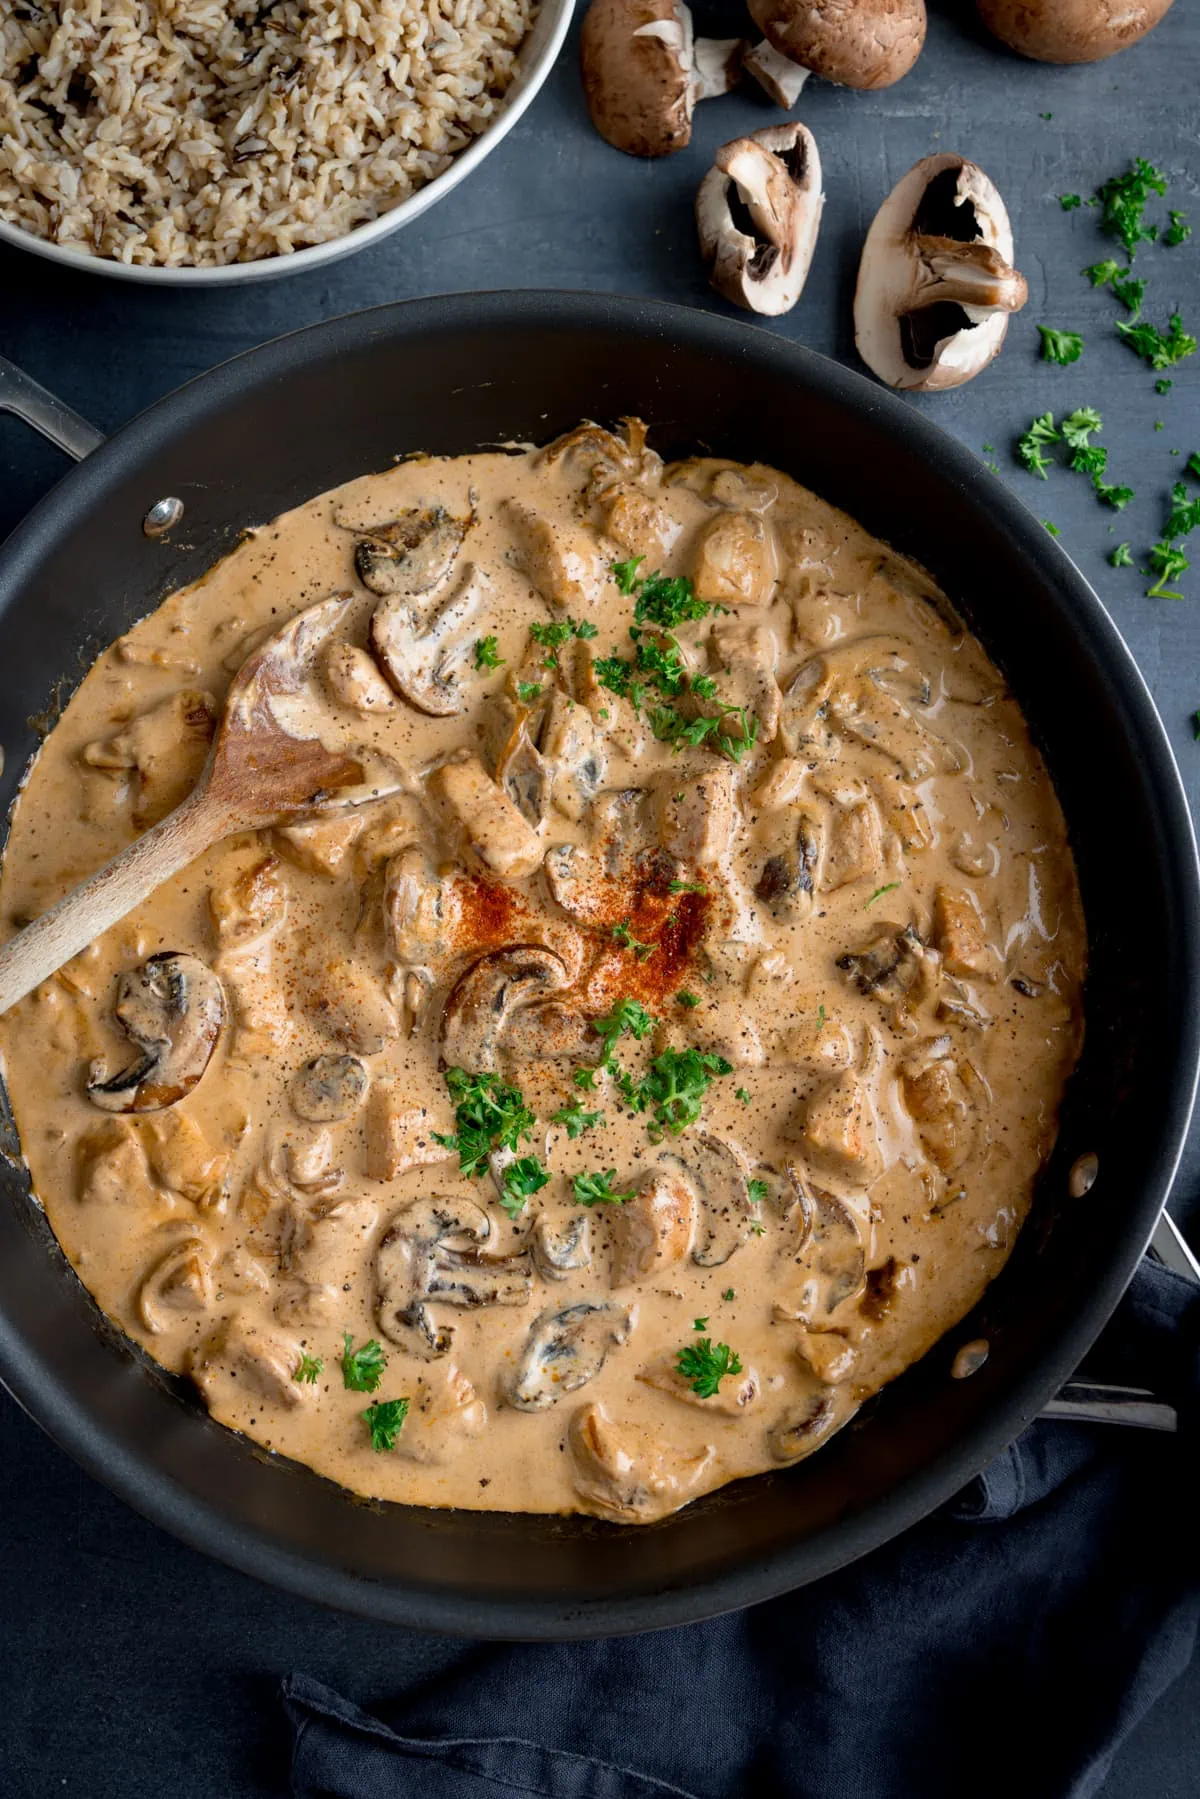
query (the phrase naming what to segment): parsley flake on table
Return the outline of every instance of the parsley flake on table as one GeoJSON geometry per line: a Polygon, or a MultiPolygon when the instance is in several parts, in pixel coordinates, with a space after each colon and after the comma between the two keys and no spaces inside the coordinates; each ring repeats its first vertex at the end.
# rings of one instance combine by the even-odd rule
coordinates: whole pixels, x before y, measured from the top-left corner
{"type": "Polygon", "coordinates": [[[1177,590],[1166,587],[1165,583],[1175,579],[1190,568],[1189,558],[1171,542],[1164,540],[1152,545],[1148,553],[1148,558],[1158,578],[1154,586],[1147,590],[1147,597],[1182,600],[1184,596],[1177,590]]]}
{"type": "Polygon", "coordinates": [[[1109,554],[1107,559],[1113,568],[1133,566],[1133,559],[1130,546],[1128,542],[1118,544],[1109,554]]]}
{"type": "Polygon", "coordinates": [[[619,1191],[612,1186],[617,1176],[615,1168],[611,1168],[604,1172],[580,1173],[573,1178],[572,1187],[576,1202],[589,1208],[597,1204],[623,1204],[634,1197],[634,1189],[619,1191]]]}
{"type": "Polygon", "coordinates": [[[1047,412],[1032,421],[1030,426],[1017,442],[1016,451],[1017,458],[1029,472],[1043,479],[1047,478],[1045,471],[1051,464],[1051,460],[1043,452],[1043,446],[1061,441],[1061,434],[1055,424],[1053,414],[1047,412]]]}
{"type": "Polygon", "coordinates": [[[1123,340],[1156,371],[1161,371],[1193,355],[1197,348],[1197,337],[1183,331],[1180,313],[1172,313],[1166,334],[1148,321],[1117,321],[1116,330],[1123,340]]]}
{"type": "Polygon", "coordinates": [[[1186,536],[1200,527],[1200,497],[1189,499],[1186,488],[1181,481],[1172,486],[1172,508],[1163,532],[1167,540],[1186,536]]]}
{"type": "Polygon", "coordinates": [[[1161,196],[1167,192],[1167,180],[1165,174],[1143,158],[1136,158],[1129,169],[1122,175],[1112,177],[1097,190],[1096,197],[1102,208],[1101,228],[1119,239],[1131,259],[1135,256],[1138,243],[1154,241],[1158,234],[1157,226],[1144,224],[1144,210],[1151,193],[1161,196]]]}
{"type": "Polygon", "coordinates": [[[302,1384],[315,1384],[323,1370],[324,1366],[323,1358],[314,1357],[302,1352],[297,1366],[292,1375],[293,1380],[302,1384]]]}
{"type": "Polygon", "coordinates": [[[603,1122],[603,1113],[599,1111],[586,1111],[579,1099],[551,1114],[549,1122],[562,1125],[567,1131],[568,1137],[572,1140],[577,1140],[584,1132],[603,1122]]]}
{"type": "Polygon", "coordinates": [[[511,1219],[515,1219],[523,1210],[529,1198],[548,1184],[550,1176],[536,1156],[531,1154],[517,1159],[503,1169],[499,1199],[500,1206],[511,1219]]]}
{"type": "Polygon", "coordinates": [[[1047,519],[1042,519],[1043,527],[1054,537],[1058,539],[1061,535],[1061,531],[1053,522],[1047,519]]]}
{"type": "Polygon", "coordinates": [[[1105,285],[1125,273],[1122,265],[1114,259],[1109,258],[1087,267],[1081,272],[1087,276],[1094,287],[1105,285]]]}
{"type": "Polygon", "coordinates": [[[1077,409],[1063,419],[1061,427],[1061,438],[1073,449],[1088,447],[1091,433],[1101,431],[1103,427],[1102,417],[1096,409],[1090,406],[1077,409]]]}
{"type": "Polygon", "coordinates": [[[1097,497],[1102,503],[1107,504],[1118,510],[1122,510],[1134,497],[1134,490],[1126,485],[1108,485],[1094,478],[1093,484],[1097,497]]]}
{"type": "Polygon", "coordinates": [[[1185,470],[1193,479],[1200,480],[1200,452],[1191,452],[1185,465],[1185,470]]]}
{"type": "Polygon", "coordinates": [[[379,1342],[371,1338],[356,1351],[353,1347],[353,1338],[349,1332],[344,1332],[341,1365],[345,1390],[361,1392],[374,1392],[377,1388],[387,1365],[387,1358],[379,1342]]]}
{"type": "Polygon", "coordinates": [[[1101,476],[1105,473],[1108,453],[1106,448],[1098,446],[1083,446],[1073,451],[1070,461],[1070,466],[1072,470],[1094,476],[1101,476]]]}
{"type": "Polygon", "coordinates": [[[496,1074],[472,1074],[455,1066],[445,1071],[446,1083],[455,1106],[456,1131],[452,1134],[432,1133],[435,1141],[459,1156],[461,1173],[468,1178],[476,1178],[486,1167],[490,1153],[497,1148],[517,1149],[520,1137],[529,1135],[536,1121],[519,1090],[502,1085],[496,1074]]]}
{"type": "Polygon", "coordinates": [[[1161,396],[1166,394],[1172,389],[1173,383],[1171,379],[1167,378],[1161,378],[1155,382],[1155,393],[1161,396]]]}
{"type": "Polygon", "coordinates": [[[611,937],[618,945],[631,951],[639,962],[644,961],[654,954],[657,947],[655,944],[641,941],[634,937],[628,919],[611,927],[611,937]]]}
{"type": "Polygon", "coordinates": [[[1042,338],[1042,360],[1062,366],[1076,363],[1082,355],[1084,344],[1083,336],[1076,332],[1058,329],[1039,324],[1037,328],[1042,338]]]}
{"type": "Polygon", "coordinates": [[[369,1429],[372,1449],[377,1452],[386,1452],[393,1449],[406,1419],[409,1407],[409,1398],[401,1398],[374,1403],[361,1414],[369,1429]]]}
{"type": "Polygon", "coordinates": [[[1074,210],[1082,206],[1082,197],[1078,194],[1072,193],[1058,196],[1060,206],[1064,212],[1074,210]]]}
{"type": "Polygon", "coordinates": [[[474,647],[474,662],[476,670],[482,672],[502,666],[504,660],[498,653],[498,639],[494,634],[476,640],[474,647]]]}
{"type": "Polygon", "coordinates": [[[1172,209],[1169,214],[1170,222],[1169,228],[1163,233],[1162,242],[1169,247],[1177,247],[1192,236],[1192,228],[1186,222],[1187,214],[1181,211],[1172,209]]]}
{"type": "Polygon", "coordinates": [[[638,1080],[627,1074],[620,1078],[621,1093],[635,1110],[652,1114],[652,1134],[660,1135],[666,1131],[677,1136],[700,1118],[705,1096],[714,1078],[732,1073],[732,1064],[720,1054],[689,1048],[682,1050],[667,1049],[653,1059],[646,1074],[638,1080]]]}
{"type": "Polygon", "coordinates": [[[714,1344],[707,1336],[694,1344],[690,1344],[677,1353],[675,1368],[699,1398],[715,1397],[724,1378],[738,1374],[742,1371],[742,1363],[734,1351],[725,1343],[714,1344]]]}

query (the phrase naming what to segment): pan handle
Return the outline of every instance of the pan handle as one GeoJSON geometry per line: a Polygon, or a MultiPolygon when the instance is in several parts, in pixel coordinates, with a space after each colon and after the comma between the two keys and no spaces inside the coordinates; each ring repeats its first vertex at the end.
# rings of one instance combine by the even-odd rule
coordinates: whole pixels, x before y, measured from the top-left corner
{"type": "Polygon", "coordinates": [[[12,363],[0,356],[0,411],[14,414],[78,462],[104,442],[104,435],[50,392],[12,363]]]}

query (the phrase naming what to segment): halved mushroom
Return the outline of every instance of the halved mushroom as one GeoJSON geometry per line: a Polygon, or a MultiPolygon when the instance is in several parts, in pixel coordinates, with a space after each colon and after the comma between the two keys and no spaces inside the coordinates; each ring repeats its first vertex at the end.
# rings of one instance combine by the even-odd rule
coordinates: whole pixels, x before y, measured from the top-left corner
{"type": "Polygon", "coordinates": [[[182,1315],[206,1311],[212,1303],[212,1250],[199,1236],[189,1235],[169,1249],[146,1274],[138,1291],[137,1312],[142,1325],[152,1334],[161,1334],[181,1322],[182,1315]]]}
{"type": "Polygon", "coordinates": [[[341,640],[333,640],[328,644],[322,659],[325,684],[332,698],[346,708],[370,716],[394,710],[396,701],[392,691],[384,680],[376,664],[366,650],[341,640]]]}
{"type": "Polygon", "coordinates": [[[648,447],[648,429],[642,420],[630,417],[620,420],[620,432],[614,432],[592,421],[585,421],[549,444],[542,453],[540,461],[549,467],[562,460],[582,463],[587,471],[587,484],[583,494],[589,504],[601,501],[620,483],[656,485],[662,480],[662,459],[648,447]]]}
{"type": "Polygon", "coordinates": [[[799,1404],[788,1411],[773,1425],[768,1434],[768,1446],[774,1458],[781,1463],[791,1463],[812,1452],[831,1432],[837,1420],[836,1402],[828,1391],[815,1391],[799,1404]]]}
{"type": "Polygon", "coordinates": [[[250,866],[215,881],[208,894],[209,910],[221,951],[235,954],[260,944],[279,930],[286,915],[287,893],[280,876],[278,859],[269,855],[250,866]]]}
{"type": "Polygon", "coordinates": [[[453,1365],[418,1375],[407,1418],[407,1424],[396,1444],[397,1452],[407,1459],[425,1465],[441,1466],[455,1459],[484,1433],[487,1423],[487,1408],[467,1376],[453,1365]]]}
{"type": "Polygon", "coordinates": [[[293,1078],[289,1091],[290,1104],[300,1118],[317,1123],[341,1122],[352,1117],[362,1104],[368,1084],[368,1074],[361,1060],[349,1054],[321,1054],[305,1063],[293,1078]]]}
{"type": "Polygon", "coordinates": [[[632,1199],[616,1210],[610,1222],[614,1243],[611,1280],[614,1288],[655,1277],[691,1254],[697,1224],[698,1202],[694,1185],[681,1168],[655,1168],[642,1178],[632,1199]]]}
{"type": "Polygon", "coordinates": [[[514,1407],[528,1412],[548,1409],[566,1394],[576,1391],[599,1373],[611,1349],[625,1345],[636,1320],[636,1312],[607,1299],[598,1297],[577,1300],[565,1307],[545,1310],[533,1323],[522,1355],[507,1385],[506,1397],[514,1407]]]}
{"type": "Polygon", "coordinates": [[[855,298],[855,338],[861,358],[886,383],[905,390],[940,390],[958,386],[980,372],[1000,352],[1010,314],[1024,306],[1028,291],[1024,278],[1012,267],[1013,235],[1006,208],[997,189],[982,170],[959,155],[944,153],[924,158],[897,183],[872,222],[863,249],[855,298]]]}
{"type": "Polygon", "coordinates": [[[380,1244],[376,1255],[377,1319],[380,1329],[393,1343],[426,1360],[446,1354],[454,1337],[451,1328],[438,1328],[428,1310],[428,1301],[461,1308],[526,1305],[532,1293],[528,1257],[484,1258],[473,1252],[490,1239],[492,1225],[486,1213],[471,1201],[455,1197],[435,1196],[413,1202],[396,1215],[380,1244]]]}
{"type": "Polygon", "coordinates": [[[535,1266],[544,1279],[555,1281],[567,1279],[573,1273],[590,1268],[592,1260],[589,1238],[591,1221],[586,1213],[581,1213],[559,1225],[554,1224],[544,1211],[536,1220],[532,1236],[532,1251],[535,1266]]]}
{"type": "Polygon", "coordinates": [[[697,190],[696,217],[701,251],[714,288],[733,303],[763,315],[777,316],[792,309],[801,296],[815,249],[823,204],[821,163],[815,140],[806,127],[797,122],[760,130],[718,148],[713,166],[697,190]]]}
{"type": "Polygon", "coordinates": [[[722,1381],[716,1393],[703,1398],[679,1371],[672,1357],[666,1356],[658,1359],[636,1375],[636,1379],[684,1403],[709,1413],[732,1418],[740,1417],[759,1400],[762,1383],[755,1369],[746,1369],[727,1382],[722,1381]]]}
{"type": "Polygon", "coordinates": [[[407,512],[397,519],[370,528],[355,546],[354,563],[360,580],[372,592],[381,596],[414,597],[431,593],[448,577],[473,518],[453,517],[441,504],[436,503],[407,512]]]}
{"type": "Polygon", "coordinates": [[[1163,19],[1173,0],[977,0],[979,14],[986,27],[1007,46],[1030,59],[1053,64],[1069,65],[1103,60],[1137,43],[1163,19]]]}
{"type": "Polygon", "coordinates": [[[592,0],[581,35],[581,71],[593,127],[610,145],[630,155],[655,158],[683,148],[690,142],[693,111],[697,101],[726,93],[736,84],[744,41],[695,39],[691,11],[681,0],[592,0]]]}
{"type": "Polygon", "coordinates": [[[750,15],[779,57],[794,66],[791,76],[776,62],[762,58],[761,45],[748,59],[749,70],[781,104],[793,105],[808,71],[831,82],[862,90],[875,90],[894,84],[910,70],[923,46],[926,25],[925,0],[798,0],[750,0],[750,15]]]}
{"type": "Polygon", "coordinates": [[[419,845],[411,843],[388,861],[383,880],[382,909],[386,947],[389,955],[404,968],[430,968],[437,977],[453,953],[462,919],[462,889],[459,879],[443,879],[419,845]]]}
{"type": "Polygon", "coordinates": [[[699,1205],[697,1239],[692,1251],[692,1260],[703,1267],[722,1266],[749,1237],[757,1217],[748,1188],[749,1172],[739,1148],[708,1133],[694,1133],[680,1151],[664,1152],[659,1161],[681,1170],[694,1189],[699,1205]]]}
{"type": "Polygon", "coordinates": [[[92,1062],[87,1079],[87,1094],[95,1105],[112,1112],[147,1112],[173,1105],[194,1089],[208,1067],[226,1016],[224,996],[219,978],[198,958],[181,952],[161,952],[119,977],[114,1016],[142,1054],[119,1074],[108,1076],[103,1060],[92,1062]]]}
{"type": "Polygon", "coordinates": [[[618,1521],[648,1523],[677,1509],[703,1478],[716,1453],[710,1444],[691,1457],[673,1450],[647,1428],[634,1425],[615,1426],[602,1406],[593,1402],[580,1408],[572,1418],[567,1438],[577,1470],[576,1490],[591,1510],[618,1521]]]}
{"type": "Polygon", "coordinates": [[[511,1019],[518,1010],[569,985],[568,969],[561,957],[538,945],[526,944],[503,949],[481,958],[461,976],[446,1000],[442,1024],[440,1054],[442,1066],[463,1068],[473,1073],[490,1073],[498,1071],[501,1042],[511,1019]]]}
{"type": "Polygon", "coordinates": [[[244,1406],[247,1399],[256,1399],[293,1409],[315,1403],[317,1392],[315,1385],[298,1382],[294,1377],[302,1357],[302,1345],[295,1339],[244,1321],[236,1316],[226,1321],[193,1360],[190,1371],[215,1416],[221,1418],[244,1406]]]}
{"type": "Polygon", "coordinates": [[[824,1321],[863,1290],[866,1279],[867,1236],[869,1228],[857,1206],[817,1186],[806,1183],[795,1169],[789,1169],[802,1203],[797,1214],[799,1237],[791,1253],[804,1278],[798,1294],[775,1303],[775,1316],[802,1322],[808,1329],[824,1329],[824,1321]]]}
{"type": "Polygon", "coordinates": [[[491,591],[486,577],[473,563],[468,563],[458,588],[423,627],[416,609],[406,600],[395,596],[384,601],[372,616],[369,632],[372,650],[385,676],[399,694],[421,712],[438,718],[462,712],[469,696],[457,677],[470,649],[473,622],[491,591]]]}
{"type": "Polygon", "coordinates": [[[428,779],[429,796],[456,837],[503,880],[518,880],[534,872],[543,858],[543,844],[536,831],[488,773],[480,760],[468,751],[434,769],[428,779]]]}
{"type": "Polygon", "coordinates": [[[697,596],[710,603],[727,607],[768,604],[778,576],[778,555],[771,526],[756,512],[722,510],[702,530],[697,541],[691,572],[697,596]]]}

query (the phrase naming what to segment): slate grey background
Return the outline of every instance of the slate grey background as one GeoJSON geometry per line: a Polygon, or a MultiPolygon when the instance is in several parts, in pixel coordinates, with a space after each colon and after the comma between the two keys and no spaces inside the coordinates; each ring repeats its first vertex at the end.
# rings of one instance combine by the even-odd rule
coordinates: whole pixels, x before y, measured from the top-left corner
{"type": "MultiPolygon", "coordinates": [[[[819,139],[828,198],[814,267],[799,307],[771,327],[855,367],[850,305],[859,249],[869,219],[894,181],[919,157],[945,148],[971,155],[996,179],[1011,212],[1030,298],[997,365],[959,392],[912,401],[976,451],[993,444],[999,474],[1040,517],[1051,519],[1132,646],[1165,718],[1194,806],[1200,801],[1200,751],[1189,717],[1200,705],[1200,545],[1180,603],[1147,600],[1138,570],[1110,570],[1106,553],[1124,539],[1138,556],[1158,535],[1171,481],[1200,440],[1200,355],[1173,372],[1168,395],[1111,330],[1122,309],[1078,272],[1110,251],[1091,211],[1061,212],[1059,193],[1083,193],[1143,154],[1170,174],[1170,204],[1190,211],[1197,236],[1179,249],[1144,248],[1137,267],[1150,281],[1146,314],[1162,325],[1175,305],[1200,334],[1200,7],[1180,0],[1160,29],[1134,51],[1093,68],[1053,69],[1014,59],[977,29],[970,6],[935,6],[926,51],[911,76],[886,94],[863,96],[811,81],[797,109],[819,139]],[[1119,517],[1097,504],[1085,479],[1061,469],[1039,484],[1015,466],[1011,443],[1034,415],[1090,404],[1103,411],[1111,479],[1133,484],[1138,497],[1119,517]],[[1062,370],[1039,361],[1037,321],[1084,332],[1081,363],[1062,370]]],[[[70,1791],[95,1799],[235,1799],[285,1790],[272,1696],[276,1675],[297,1665],[368,1703],[415,1684],[461,1653],[459,1646],[343,1619],[273,1593],[176,1545],[85,1477],[0,1394],[0,1656],[7,1699],[0,1725],[0,1792],[24,1799],[70,1791]]],[[[409,296],[512,285],[631,292],[726,310],[706,286],[695,247],[691,200],[716,144],[781,116],[749,91],[700,108],[690,149],[661,164],[623,159],[591,133],[579,90],[573,41],[533,110],[471,180],[393,240],[324,272],[228,293],[160,294],[53,268],[33,257],[0,250],[0,350],[108,430],[192,375],[261,340],[321,318],[409,296]]],[[[1195,1666],[1132,1741],[1106,1787],[1106,1799],[1185,1799],[1200,1792],[1200,1669],[1195,1666]]],[[[10,419],[0,417],[0,536],[57,480],[64,463],[10,419]]],[[[1195,1130],[1176,1189],[1176,1216],[1198,1218],[1200,1136],[1195,1130]]],[[[720,36],[744,30],[738,7],[697,5],[698,27],[720,36]]],[[[1122,879],[1119,822],[1114,820],[1114,879],[1122,879]]]]}

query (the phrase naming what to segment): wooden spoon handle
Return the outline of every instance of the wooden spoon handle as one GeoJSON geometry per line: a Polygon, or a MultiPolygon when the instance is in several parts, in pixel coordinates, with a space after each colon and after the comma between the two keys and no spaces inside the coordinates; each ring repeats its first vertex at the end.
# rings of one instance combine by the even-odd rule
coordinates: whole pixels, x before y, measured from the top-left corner
{"type": "Polygon", "coordinates": [[[237,825],[227,808],[202,787],[110,862],[0,948],[0,1014],[5,1012],[126,915],[159,886],[237,825]]]}

